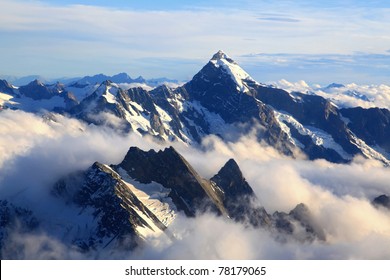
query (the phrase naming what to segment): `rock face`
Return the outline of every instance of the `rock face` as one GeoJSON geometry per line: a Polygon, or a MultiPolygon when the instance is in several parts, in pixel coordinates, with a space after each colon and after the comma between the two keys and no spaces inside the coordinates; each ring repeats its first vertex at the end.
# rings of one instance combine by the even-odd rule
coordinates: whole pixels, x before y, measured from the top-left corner
{"type": "Polygon", "coordinates": [[[103,248],[107,246],[115,240],[116,245],[125,246],[132,249],[135,245],[136,231],[136,227],[144,225],[144,221],[135,213],[127,210],[124,206],[132,202],[135,208],[139,206],[137,202],[130,190],[126,200],[121,196],[122,192],[127,191],[126,187],[117,174],[109,168],[99,163],[96,163],[83,173],[73,174],[59,181],[54,187],[53,194],[80,209],[79,216],[84,216],[84,220],[86,221],[85,230],[78,234],[79,223],[71,224],[67,226],[73,230],[73,238],[69,241],[83,250],[87,251],[93,248],[103,248]]]}
{"type": "Polygon", "coordinates": [[[4,94],[14,95],[14,90],[10,84],[5,80],[0,80],[0,93],[6,93],[4,94]]]}
{"type": "MultiPolygon", "coordinates": [[[[359,149],[353,143],[352,135],[345,124],[339,111],[333,104],[319,96],[308,95],[299,93],[294,93],[295,97],[283,90],[260,86],[256,86],[257,97],[265,103],[270,105],[278,111],[285,112],[291,116],[303,126],[315,127],[329,134],[336,143],[341,146],[346,153],[352,155],[359,153],[359,149]]],[[[322,158],[335,162],[341,162],[345,161],[342,156],[334,150],[322,145],[316,145],[311,136],[301,132],[292,122],[284,121],[290,129],[292,137],[296,139],[303,144],[303,150],[311,159],[322,158]]]]}
{"type": "MultiPolygon", "coordinates": [[[[302,203],[299,204],[292,210],[287,214],[282,212],[275,212],[272,216],[273,225],[277,230],[279,232],[284,233],[288,235],[294,235],[298,240],[303,242],[316,240],[325,241],[326,237],[324,232],[320,225],[316,223],[308,207],[302,203]]],[[[282,238],[286,238],[283,235],[282,238]]]]}
{"type": "Polygon", "coordinates": [[[220,204],[218,195],[215,194],[209,181],[202,178],[194,169],[173,147],[167,148],[163,151],[156,152],[152,150],[145,152],[135,147],[129,149],[125,159],[114,169],[122,168],[132,178],[142,183],[147,184],[154,181],[171,190],[169,195],[179,210],[183,210],[188,216],[195,216],[196,212],[211,208],[218,212],[224,211],[220,204]],[[216,205],[213,204],[213,199],[216,203],[216,205]]]}
{"type": "Polygon", "coordinates": [[[221,191],[221,195],[224,207],[226,208],[229,216],[233,219],[240,222],[247,222],[255,227],[262,226],[269,226],[271,222],[268,214],[263,207],[259,206],[257,198],[253,190],[243,176],[242,173],[234,159],[230,159],[221,169],[216,175],[211,178],[211,182],[218,186],[221,191]]]}
{"type": "Polygon", "coordinates": [[[374,147],[379,147],[388,153],[390,153],[390,111],[386,109],[374,108],[364,109],[359,107],[357,108],[342,109],[341,114],[349,120],[348,124],[348,128],[352,131],[361,139],[367,144],[374,147]]]}
{"type": "Polygon", "coordinates": [[[35,80],[28,84],[29,85],[19,87],[19,91],[22,95],[30,98],[34,100],[50,99],[55,96],[60,94],[61,91],[63,91],[63,85],[57,84],[51,87],[48,87],[39,81],[35,80]]]}
{"type": "Polygon", "coordinates": [[[229,159],[226,163],[216,175],[210,179],[217,184],[222,190],[224,194],[224,201],[230,201],[234,204],[234,200],[241,196],[249,197],[254,196],[254,192],[247,182],[243,176],[241,171],[238,165],[234,159],[229,159]]]}
{"type": "Polygon", "coordinates": [[[182,210],[187,216],[192,217],[198,213],[210,210],[221,215],[224,215],[240,222],[247,222],[253,226],[270,225],[269,215],[266,212],[263,207],[258,206],[257,199],[252,189],[246,181],[241,172],[236,162],[232,159],[227,162],[216,175],[209,180],[202,178],[196,171],[173,147],[167,148],[163,151],[156,152],[152,150],[145,152],[133,146],[128,152],[124,160],[118,165],[114,167],[117,170],[121,168],[132,178],[142,183],[147,184],[155,181],[170,190],[169,195],[178,210],[182,210]]]}
{"type": "Polygon", "coordinates": [[[372,201],[373,205],[377,206],[381,206],[386,208],[390,210],[390,197],[386,195],[381,195],[377,197],[372,201]]]}
{"type": "Polygon", "coordinates": [[[132,184],[127,182],[113,169],[106,165],[97,162],[84,172],[80,172],[67,176],[56,183],[52,191],[53,195],[64,201],[68,204],[78,209],[77,216],[72,223],[67,225],[69,231],[68,235],[73,237],[67,241],[84,251],[95,250],[101,250],[109,246],[121,250],[130,250],[140,243],[141,239],[151,234],[157,234],[164,231],[168,236],[172,238],[172,236],[167,229],[168,222],[163,218],[170,213],[169,209],[163,209],[165,213],[156,212],[156,207],[167,206],[162,204],[159,206],[157,202],[148,199],[144,193],[136,189],[132,184]],[[80,231],[80,224],[85,223],[84,229],[80,231]],[[153,208],[150,209],[148,203],[152,201],[153,208]]]}

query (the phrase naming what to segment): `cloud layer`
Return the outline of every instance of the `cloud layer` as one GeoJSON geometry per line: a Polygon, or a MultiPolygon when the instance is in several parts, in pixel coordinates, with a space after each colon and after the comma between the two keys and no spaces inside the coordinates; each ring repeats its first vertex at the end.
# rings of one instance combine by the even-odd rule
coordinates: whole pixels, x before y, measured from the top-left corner
{"type": "Polygon", "coordinates": [[[272,84],[278,87],[286,90],[290,92],[295,91],[311,94],[314,93],[327,99],[330,100],[338,106],[342,108],[350,108],[354,107],[371,108],[376,107],[390,109],[390,86],[384,84],[378,85],[358,85],[354,83],[343,85],[339,85],[342,87],[335,87],[329,88],[325,86],[323,87],[317,84],[309,86],[305,81],[301,80],[297,82],[290,82],[284,79],[272,84]]]}
{"type": "MultiPolygon", "coordinates": [[[[197,259],[384,259],[390,258],[390,211],[374,208],[369,201],[381,194],[390,194],[390,173],[376,161],[357,158],[350,164],[333,164],[323,160],[309,161],[302,159],[295,160],[281,155],[272,148],[256,141],[254,135],[250,134],[232,142],[224,142],[213,136],[207,138],[200,149],[191,148],[176,143],[176,147],[204,178],[208,178],[215,174],[230,157],[235,159],[267,212],[280,211],[288,212],[299,203],[305,203],[326,234],[326,242],[302,243],[292,240],[282,243],[276,242],[269,232],[262,230],[255,230],[211,214],[205,214],[191,220],[181,216],[174,222],[171,229],[179,239],[173,242],[164,236],[151,238],[146,245],[142,246],[132,253],[124,252],[102,252],[97,255],[80,255],[46,233],[29,234],[17,232],[10,236],[12,241],[2,250],[5,254],[16,245],[20,250],[20,258],[96,258],[197,259]]],[[[117,135],[113,130],[84,125],[78,121],[54,115],[56,122],[44,120],[40,117],[27,113],[11,111],[5,111],[0,114],[0,133],[8,137],[1,137],[0,170],[0,197],[33,209],[38,217],[44,216],[48,209],[54,212],[59,203],[48,194],[53,183],[61,176],[75,170],[84,169],[97,160],[106,163],[119,163],[130,146],[136,145],[145,150],[163,148],[152,141],[133,135],[117,135]]]]}

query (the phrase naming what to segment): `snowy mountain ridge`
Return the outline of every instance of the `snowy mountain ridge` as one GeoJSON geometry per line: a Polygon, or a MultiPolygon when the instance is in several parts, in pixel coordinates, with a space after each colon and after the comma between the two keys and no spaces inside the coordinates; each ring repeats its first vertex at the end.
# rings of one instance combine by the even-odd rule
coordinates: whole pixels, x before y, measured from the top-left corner
{"type": "MultiPolygon", "coordinates": [[[[190,145],[200,143],[205,136],[215,134],[226,139],[229,130],[241,123],[250,126],[255,122],[265,128],[265,134],[257,136],[286,155],[293,155],[300,151],[311,159],[322,158],[336,162],[348,162],[357,154],[389,164],[390,145],[385,141],[385,136],[390,134],[390,112],[384,109],[376,113],[383,119],[377,130],[367,131],[364,135],[356,130],[362,120],[360,116],[373,114],[366,110],[357,113],[354,109],[344,109],[336,105],[336,99],[325,99],[320,95],[345,96],[351,98],[361,97],[360,102],[367,102],[358,93],[350,94],[349,87],[347,93],[335,95],[333,91],[343,91],[347,86],[336,84],[322,88],[313,93],[305,82],[300,82],[296,85],[283,81],[282,85],[289,87],[289,91],[258,83],[232,59],[222,51],[218,51],[202,69],[187,83],[174,89],[163,85],[152,89],[137,87],[122,87],[118,84],[107,80],[98,85],[73,83],[70,87],[61,84],[47,85],[37,81],[16,89],[6,82],[2,82],[0,91],[4,92],[1,96],[1,106],[29,111],[38,112],[42,109],[61,113],[97,125],[105,125],[116,128],[126,133],[132,131],[140,135],[150,135],[163,141],[179,141],[190,145]],[[291,90],[297,86],[308,89],[305,94],[291,90]],[[375,141],[378,136],[381,140],[375,141]]],[[[124,73],[116,76],[127,78],[124,73]]],[[[245,133],[245,129],[241,129],[241,133],[245,133]]]]}
{"type": "MultiPolygon", "coordinates": [[[[185,84],[172,88],[165,84],[155,87],[134,87],[107,80],[98,83],[46,84],[36,80],[24,86],[16,87],[5,81],[0,81],[0,121],[4,115],[4,125],[9,131],[21,121],[7,123],[7,117],[21,115],[32,120],[41,115],[45,124],[43,129],[35,122],[39,134],[45,134],[52,126],[59,130],[66,130],[62,123],[72,122],[77,135],[89,134],[88,143],[82,143],[76,154],[83,158],[88,145],[95,145],[101,158],[93,158],[80,168],[71,168],[54,174],[38,205],[29,204],[35,189],[22,184],[13,189],[15,177],[11,174],[7,182],[10,189],[6,196],[0,198],[0,241],[2,258],[19,258],[12,250],[12,239],[16,233],[41,234],[55,240],[73,252],[88,258],[116,257],[118,252],[136,252],[162,241],[180,243],[180,223],[209,215],[230,225],[237,224],[255,235],[266,233],[272,236],[272,242],[323,245],[334,236],[333,227],[322,215],[325,211],[336,212],[338,217],[345,209],[343,203],[356,203],[356,195],[351,198],[349,194],[331,199],[329,205],[322,205],[322,199],[328,199],[337,193],[339,169],[349,175],[358,160],[369,159],[365,164],[375,166],[373,177],[390,165],[390,111],[383,108],[345,107],[320,95],[345,96],[367,102],[372,97],[352,90],[350,86],[335,84],[303,92],[291,90],[294,85],[284,81],[289,90],[258,83],[229,56],[220,50],[185,84]],[[224,149],[236,143],[240,144],[213,163],[215,154],[201,160],[206,169],[213,165],[206,177],[200,164],[195,165],[191,152],[196,150],[203,157],[208,144],[224,149]],[[126,147],[115,161],[100,159],[116,151],[116,141],[122,141],[126,147]],[[280,189],[279,199],[286,203],[281,212],[271,196],[276,184],[280,189]],[[277,160],[272,163],[256,161],[268,150],[277,155],[277,160]],[[135,145],[133,136],[158,149],[141,149],[135,145]],[[332,186],[327,190],[319,190],[317,176],[332,186]],[[102,140],[95,131],[104,132],[102,138],[110,143],[101,148],[102,140]],[[249,142],[239,143],[243,138],[262,147],[258,152],[249,142]],[[248,182],[241,170],[244,165],[252,180],[248,182]],[[253,185],[270,185],[255,193],[253,185]],[[185,156],[173,146],[190,150],[185,156]],[[303,175],[294,169],[294,165],[301,166],[303,175]],[[277,166],[277,172],[272,172],[268,164],[277,166]],[[321,202],[309,205],[315,197],[321,202]],[[251,170],[253,162],[259,169],[251,170]],[[243,155],[236,161],[237,152],[243,155]],[[332,207],[341,203],[343,208],[332,207]],[[314,190],[306,188],[311,183],[314,190]]],[[[370,195],[384,194],[374,201],[378,207],[388,207],[388,199],[381,184],[370,195]]],[[[5,171],[16,162],[25,160],[24,156],[38,157],[34,153],[16,158],[5,148],[11,161],[4,160],[5,171]]],[[[49,151],[61,152],[68,142],[74,145],[74,135],[66,135],[60,145],[49,151]]],[[[357,203],[358,208],[374,212],[367,200],[357,203]]],[[[360,224],[366,217],[353,214],[351,225],[357,220],[360,224]]],[[[364,182],[363,175],[356,173],[363,181],[364,189],[378,178],[364,182]]],[[[62,154],[54,159],[51,165],[62,164],[62,154]]],[[[42,140],[42,152],[46,153],[48,141],[42,140]]],[[[116,78],[130,79],[127,74],[121,73],[116,78]]],[[[310,87],[301,81],[298,86],[304,89],[310,87]]],[[[24,137],[25,130],[20,127],[18,133],[24,137]]],[[[26,155],[30,152],[27,140],[25,150],[26,155]]],[[[26,182],[31,178],[27,171],[26,182]]],[[[368,167],[361,165],[359,171],[368,167]]]]}

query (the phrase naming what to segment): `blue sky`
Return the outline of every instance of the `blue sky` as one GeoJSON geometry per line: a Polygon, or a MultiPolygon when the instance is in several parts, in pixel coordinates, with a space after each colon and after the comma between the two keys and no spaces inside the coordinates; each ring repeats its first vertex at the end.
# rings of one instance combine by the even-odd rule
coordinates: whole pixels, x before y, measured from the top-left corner
{"type": "Polygon", "coordinates": [[[98,73],[113,74],[127,71],[131,76],[158,77],[163,76],[187,81],[204,65],[217,50],[223,49],[259,82],[268,82],[286,79],[291,81],[304,80],[310,83],[326,84],[332,82],[390,84],[390,1],[333,1],[274,1],[266,0],[252,1],[248,0],[230,1],[124,1],[87,1],[64,0],[60,1],[0,0],[0,8],[3,12],[0,18],[0,75],[13,75],[20,76],[38,74],[49,78],[91,75],[98,73]]]}
{"type": "MultiPolygon", "coordinates": [[[[261,6],[264,2],[272,3],[277,1],[264,1],[238,0],[234,1],[218,0],[200,0],[196,1],[190,0],[166,0],[162,1],[152,0],[145,0],[141,1],[137,0],[117,0],[113,1],[101,0],[54,0],[45,2],[60,5],[72,5],[76,4],[126,8],[153,10],[175,10],[192,8],[197,7],[206,7],[215,8],[226,7],[243,8],[243,5],[252,6],[257,3],[261,6]]],[[[388,1],[352,0],[332,0],[322,1],[300,0],[291,1],[279,0],[278,3],[282,3],[288,5],[305,5],[315,7],[327,8],[359,6],[362,7],[390,7],[390,3],[388,1]]]]}

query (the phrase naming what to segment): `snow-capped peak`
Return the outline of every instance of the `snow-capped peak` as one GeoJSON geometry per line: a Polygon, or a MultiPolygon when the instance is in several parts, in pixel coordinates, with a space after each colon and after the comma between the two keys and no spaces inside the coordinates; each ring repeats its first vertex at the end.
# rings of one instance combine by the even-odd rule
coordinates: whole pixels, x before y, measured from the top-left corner
{"type": "Polygon", "coordinates": [[[233,63],[236,63],[225,53],[223,52],[225,51],[220,50],[216,53],[215,53],[211,59],[212,60],[217,60],[224,59],[229,61],[233,63]]]}
{"type": "Polygon", "coordinates": [[[226,54],[222,51],[220,50],[215,54],[214,54],[210,61],[214,66],[218,68],[221,67],[228,73],[237,85],[237,90],[241,91],[242,92],[249,92],[249,90],[248,85],[243,81],[245,80],[249,80],[256,83],[254,79],[245,71],[232,59],[226,54]]]}
{"type": "Polygon", "coordinates": [[[96,91],[96,92],[99,96],[103,96],[107,101],[109,103],[116,103],[116,97],[115,97],[118,92],[118,85],[107,80],[102,83],[96,91]]]}

